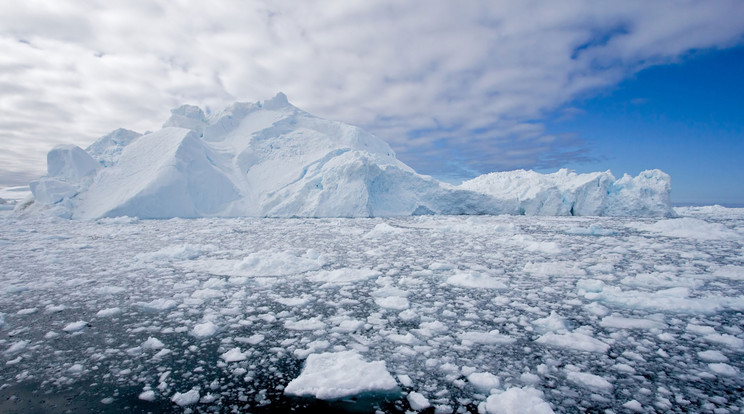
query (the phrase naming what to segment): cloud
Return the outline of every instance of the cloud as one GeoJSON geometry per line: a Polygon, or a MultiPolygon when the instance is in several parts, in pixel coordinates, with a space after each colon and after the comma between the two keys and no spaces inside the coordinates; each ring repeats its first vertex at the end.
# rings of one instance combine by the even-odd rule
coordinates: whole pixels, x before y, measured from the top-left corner
{"type": "Polygon", "coordinates": [[[0,152],[0,184],[10,184],[10,176],[38,170],[46,150],[61,142],[87,146],[96,138],[120,126],[141,131],[157,129],[173,107],[186,102],[216,109],[237,100],[256,101],[284,91],[294,104],[316,115],[362,126],[391,143],[402,159],[423,173],[444,176],[466,176],[498,169],[551,167],[591,157],[584,144],[572,136],[547,136],[541,123],[551,114],[574,99],[613,85],[646,66],[677,61],[692,49],[731,46],[741,42],[744,31],[744,3],[739,1],[625,2],[572,1],[565,3],[534,1],[401,2],[295,1],[218,1],[207,4],[194,1],[60,1],[52,2],[19,2],[5,6],[0,21],[0,136],[7,151],[0,152]]]}

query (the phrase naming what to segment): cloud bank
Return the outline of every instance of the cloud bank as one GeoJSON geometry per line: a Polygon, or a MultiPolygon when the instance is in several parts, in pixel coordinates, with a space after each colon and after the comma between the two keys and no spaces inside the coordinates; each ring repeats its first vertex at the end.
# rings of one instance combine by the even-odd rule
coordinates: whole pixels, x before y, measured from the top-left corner
{"type": "Polygon", "coordinates": [[[389,142],[402,160],[423,173],[444,177],[470,176],[490,171],[525,167],[548,168],[592,157],[583,142],[573,137],[546,134],[543,121],[574,99],[612,86],[644,67],[681,60],[692,49],[731,47],[741,43],[744,30],[744,1],[632,1],[618,2],[574,1],[355,2],[345,1],[128,1],[28,1],[5,5],[0,21],[0,185],[11,185],[44,172],[44,154],[56,143],[73,143],[86,147],[96,138],[120,126],[142,132],[158,128],[173,107],[187,102],[215,110],[234,101],[256,101],[284,91],[295,105],[322,117],[362,126],[389,142]]]}

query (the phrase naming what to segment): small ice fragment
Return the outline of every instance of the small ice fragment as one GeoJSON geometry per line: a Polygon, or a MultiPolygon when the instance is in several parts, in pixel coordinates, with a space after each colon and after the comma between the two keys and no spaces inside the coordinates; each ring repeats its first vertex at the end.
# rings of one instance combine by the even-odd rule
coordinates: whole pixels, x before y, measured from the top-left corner
{"type": "Polygon", "coordinates": [[[176,392],[172,397],[171,401],[180,406],[186,406],[194,404],[198,402],[200,398],[199,391],[195,389],[191,389],[191,390],[185,393],[176,392]]]}
{"type": "Polygon", "coordinates": [[[244,361],[247,357],[245,353],[241,352],[240,348],[236,347],[224,353],[221,356],[222,359],[229,363],[232,362],[244,361]]]}
{"type": "Polygon", "coordinates": [[[643,412],[643,410],[642,405],[636,400],[634,399],[629,401],[622,405],[627,409],[636,412],[643,412]]]}
{"type": "Polygon", "coordinates": [[[66,332],[71,333],[77,332],[82,330],[87,326],[88,322],[84,321],[79,321],[70,323],[63,328],[62,330],[66,332]]]}
{"type": "Polygon", "coordinates": [[[407,399],[410,405],[413,410],[420,411],[429,408],[431,405],[428,399],[420,393],[411,391],[408,395],[407,399]]]}
{"type": "Polygon", "coordinates": [[[148,339],[140,346],[144,349],[155,350],[163,349],[164,345],[161,341],[156,338],[152,337],[148,337],[148,339]]]}
{"type": "Polygon", "coordinates": [[[468,381],[470,382],[477,391],[484,394],[488,394],[493,389],[499,387],[500,381],[498,377],[490,373],[486,372],[476,372],[467,376],[468,381]]]}
{"type": "Polygon", "coordinates": [[[712,363],[708,364],[709,368],[714,372],[720,375],[733,377],[738,376],[739,372],[737,368],[725,363],[712,363]]]}
{"type": "Polygon", "coordinates": [[[117,315],[122,313],[122,309],[118,307],[114,307],[112,308],[108,308],[100,310],[96,313],[97,318],[98,317],[109,317],[117,315]]]}
{"type": "Polygon", "coordinates": [[[21,351],[25,349],[29,343],[30,342],[26,340],[22,340],[14,343],[4,352],[7,354],[13,354],[21,351]]]}
{"type": "Polygon", "coordinates": [[[404,387],[412,387],[413,383],[409,375],[401,374],[397,376],[399,381],[404,387]]]}
{"type": "Polygon", "coordinates": [[[698,356],[703,360],[709,362],[727,362],[729,359],[724,354],[719,351],[715,350],[707,350],[698,352],[698,356]]]}
{"type": "Polygon", "coordinates": [[[217,333],[218,328],[215,324],[210,321],[206,321],[206,322],[195,325],[190,334],[198,338],[203,338],[210,337],[217,333]]]}
{"type": "Polygon", "coordinates": [[[572,382],[590,389],[598,390],[607,392],[611,391],[613,387],[611,383],[604,378],[600,376],[589,373],[571,371],[567,373],[567,379],[572,382]]]}
{"type": "Polygon", "coordinates": [[[156,397],[154,391],[152,390],[146,390],[139,394],[138,398],[141,400],[148,401],[154,401],[156,397]]]}

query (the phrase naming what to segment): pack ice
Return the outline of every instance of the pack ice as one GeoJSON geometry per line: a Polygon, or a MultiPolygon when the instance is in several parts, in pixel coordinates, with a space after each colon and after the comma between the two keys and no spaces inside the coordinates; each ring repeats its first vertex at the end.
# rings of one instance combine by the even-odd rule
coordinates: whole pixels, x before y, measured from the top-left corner
{"type": "Polygon", "coordinates": [[[659,170],[645,171],[635,178],[628,176],[616,180],[610,172],[578,174],[563,170],[546,176],[528,170],[487,174],[455,187],[419,174],[398,159],[388,144],[358,127],[318,118],[291,105],[284,94],[278,93],[274,98],[256,103],[235,103],[221,111],[207,115],[198,107],[187,105],[176,108],[160,130],[142,135],[121,128],[101,138],[85,150],[69,145],[54,147],[47,156],[48,174],[30,185],[34,199],[20,204],[17,210],[28,213],[44,212],[76,219],[127,216],[143,218],[204,217],[368,217],[434,214],[498,214],[628,216],[668,216],[673,214],[669,203],[670,177],[659,170]]]}

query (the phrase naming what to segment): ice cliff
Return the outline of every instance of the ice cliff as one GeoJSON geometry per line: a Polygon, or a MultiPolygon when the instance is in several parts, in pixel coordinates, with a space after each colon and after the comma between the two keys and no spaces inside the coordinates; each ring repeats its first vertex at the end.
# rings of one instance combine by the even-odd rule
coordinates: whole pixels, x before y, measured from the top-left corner
{"type": "Polygon", "coordinates": [[[546,175],[528,171],[493,173],[453,186],[419,174],[397,159],[388,144],[360,128],[315,117],[291,105],[284,94],[279,93],[274,98],[256,103],[236,103],[219,112],[208,115],[196,106],[185,105],[175,109],[161,130],[143,135],[121,128],[101,138],[85,150],[69,145],[54,147],[47,156],[48,174],[31,184],[34,200],[23,203],[16,209],[28,213],[44,211],[67,217],[83,219],[117,216],[134,216],[142,218],[201,217],[362,217],[431,214],[488,214],[662,216],[671,215],[669,176],[657,170],[643,172],[636,178],[626,176],[617,180],[609,173],[576,174],[565,170],[546,175]]]}

